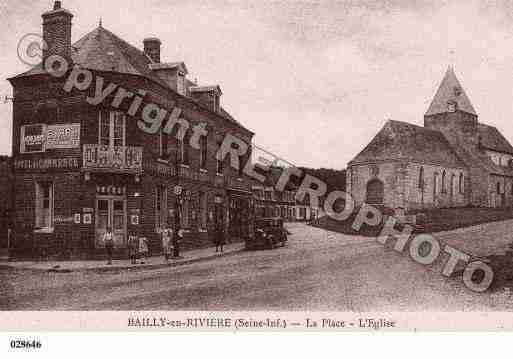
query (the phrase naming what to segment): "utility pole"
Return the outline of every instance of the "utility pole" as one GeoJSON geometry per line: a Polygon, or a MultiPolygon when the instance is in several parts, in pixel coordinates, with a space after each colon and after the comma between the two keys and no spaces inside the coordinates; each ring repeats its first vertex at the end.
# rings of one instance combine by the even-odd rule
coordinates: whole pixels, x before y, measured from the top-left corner
{"type": "Polygon", "coordinates": [[[181,206],[183,190],[182,186],[180,186],[180,164],[178,158],[178,151],[181,151],[181,148],[177,148],[180,146],[177,146],[175,154],[175,169],[176,183],[174,187],[175,202],[174,215],[174,221],[175,223],[173,237],[173,256],[175,259],[180,258],[179,239],[179,235],[181,228],[181,206]]]}

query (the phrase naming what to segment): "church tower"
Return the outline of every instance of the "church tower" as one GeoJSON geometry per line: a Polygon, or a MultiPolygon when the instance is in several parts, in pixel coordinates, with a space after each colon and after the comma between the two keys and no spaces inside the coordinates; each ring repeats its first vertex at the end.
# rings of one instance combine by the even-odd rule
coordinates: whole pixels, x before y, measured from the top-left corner
{"type": "Polygon", "coordinates": [[[478,135],[478,116],[474,108],[454,72],[453,68],[449,66],[441,83],[424,117],[424,127],[439,130],[446,136],[450,143],[457,145],[478,145],[479,140],[478,135]]]}

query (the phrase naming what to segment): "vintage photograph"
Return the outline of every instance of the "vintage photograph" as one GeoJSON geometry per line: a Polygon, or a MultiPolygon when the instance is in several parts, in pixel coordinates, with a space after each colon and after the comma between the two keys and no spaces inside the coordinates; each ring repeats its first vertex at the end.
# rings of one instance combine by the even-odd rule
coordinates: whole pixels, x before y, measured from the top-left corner
{"type": "MultiPolygon", "coordinates": [[[[403,1],[399,0],[283,1],[148,1],[0,1],[0,197],[0,311],[147,311],[392,313],[431,312],[491,313],[513,311],[513,106],[513,1],[403,1]]],[[[177,321],[159,318],[161,325],[176,328],[222,327],[311,328],[397,328],[397,318],[385,315],[350,319],[305,317],[296,321],[273,317],[259,321],[196,317],[177,321]]],[[[124,326],[140,327],[158,325],[155,318],[131,316],[124,319],[124,326]]]]}

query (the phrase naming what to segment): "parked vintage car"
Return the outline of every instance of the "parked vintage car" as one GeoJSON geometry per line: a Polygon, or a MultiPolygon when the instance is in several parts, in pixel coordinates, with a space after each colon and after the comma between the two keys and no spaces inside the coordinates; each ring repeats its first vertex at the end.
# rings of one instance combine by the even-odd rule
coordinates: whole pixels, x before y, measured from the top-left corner
{"type": "Polygon", "coordinates": [[[268,249],[272,249],[285,246],[287,239],[287,232],[284,227],[283,220],[280,218],[260,218],[255,221],[254,228],[254,234],[246,240],[246,249],[251,250],[268,249]]]}

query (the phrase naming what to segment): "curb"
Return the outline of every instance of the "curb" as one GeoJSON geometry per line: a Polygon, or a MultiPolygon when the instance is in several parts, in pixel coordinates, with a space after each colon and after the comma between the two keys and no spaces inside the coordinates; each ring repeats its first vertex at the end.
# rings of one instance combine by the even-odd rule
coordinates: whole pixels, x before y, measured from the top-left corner
{"type": "Polygon", "coordinates": [[[25,267],[19,267],[6,264],[0,264],[0,269],[3,268],[25,270],[37,272],[58,273],[84,273],[89,272],[102,273],[122,271],[133,271],[153,269],[158,269],[175,267],[211,260],[216,258],[225,257],[241,253],[241,252],[245,251],[245,247],[221,254],[217,253],[202,257],[193,258],[180,260],[175,262],[152,264],[127,265],[111,267],[104,266],[100,267],[84,268],[78,268],[74,269],[68,268],[33,268],[29,266],[25,267]]]}

